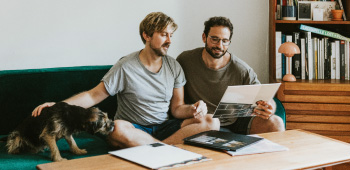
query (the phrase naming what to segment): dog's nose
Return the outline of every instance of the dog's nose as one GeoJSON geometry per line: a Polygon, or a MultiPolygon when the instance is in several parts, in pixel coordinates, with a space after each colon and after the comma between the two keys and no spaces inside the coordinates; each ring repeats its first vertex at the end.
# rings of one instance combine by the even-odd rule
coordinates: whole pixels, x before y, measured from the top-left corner
{"type": "Polygon", "coordinates": [[[113,132],[115,123],[113,122],[115,121],[111,121],[109,124],[108,129],[109,132],[113,132]]]}

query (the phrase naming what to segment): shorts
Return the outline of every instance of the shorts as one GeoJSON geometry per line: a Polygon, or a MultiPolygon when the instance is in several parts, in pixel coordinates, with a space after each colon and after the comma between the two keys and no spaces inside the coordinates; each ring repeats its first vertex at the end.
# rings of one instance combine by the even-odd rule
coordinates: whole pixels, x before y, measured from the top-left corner
{"type": "Polygon", "coordinates": [[[248,135],[250,131],[252,122],[255,117],[256,116],[251,116],[253,117],[238,117],[236,121],[232,124],[225,126],[221,126],[220,131],[228,131],[239,134],[248,135]]]}
{"type": "Polygon", "coordinates": [[[181,128],[181,125],[183,121],[183,119],[168,119],[170,120],[166,120],[164,123],[157,125],[151,125],[145,126],[133,123],[132,123],[134,127],[143,131],[149,134],[155,138],[161,141],[167,138],[173,134],[181,128]]]}

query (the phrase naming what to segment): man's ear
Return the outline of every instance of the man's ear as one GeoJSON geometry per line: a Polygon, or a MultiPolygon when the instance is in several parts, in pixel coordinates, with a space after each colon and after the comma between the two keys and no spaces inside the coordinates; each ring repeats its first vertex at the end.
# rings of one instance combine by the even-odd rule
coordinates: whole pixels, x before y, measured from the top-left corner
{"type": "Polygon", "coordinates": [[[151,37],[144,32],[142,34],[143,38],[147,41],[145,42],[150,41],[151,37]]]}
{"type": "Polygon", "coordinates": [[[206,36],[204,32],[202,35],[203,44],[204,43],[206,43],[206,36]]]}

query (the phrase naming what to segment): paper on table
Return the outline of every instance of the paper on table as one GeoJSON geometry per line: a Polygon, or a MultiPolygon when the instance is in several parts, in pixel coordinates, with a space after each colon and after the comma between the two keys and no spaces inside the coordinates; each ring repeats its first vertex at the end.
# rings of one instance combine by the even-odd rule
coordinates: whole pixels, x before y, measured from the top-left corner
{"type": "MultiPolygon", "coordinates": [[[[290,149],[286,147],[273,142],[267,139],[263,139],[256,143],[246,147],[240,150],[236,151],[225,151],[232,156],[247,155],[252,154],[265,153],[269,152],[286,151],[290,149]]],[[[249,136],[260,137],[257,135],[251,135],[249,136]]]]}
{"type": "Polygon", "coordinates": [[[108,152],[111,154],[139,164],[152,169],[167,169],[173,167],[181,166],[181,164],[185,165],[185,162],[187,166],[189,163],[195,163],[210,160],[203,156],[199,154],[195,153],[173,146],[162,143],[154,143],[152,144],[144,145],[125,149],[108,152]]]}

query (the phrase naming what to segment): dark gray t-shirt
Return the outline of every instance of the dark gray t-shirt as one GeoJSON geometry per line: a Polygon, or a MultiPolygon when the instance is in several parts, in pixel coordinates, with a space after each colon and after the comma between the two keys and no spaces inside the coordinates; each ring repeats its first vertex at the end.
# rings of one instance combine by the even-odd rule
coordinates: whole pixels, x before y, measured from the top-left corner
{"type": "MultiPolygon", "coordinates": [[[[207,104],[209,114],[213,114],[223,95],[228,86],[256,84],[260,84],[256,74],[251,67],[237,57],[231,54],[231,61],[227,65],[222,68],[218,70],[214,70],[207,67],[204,62],[202,58],[202,53],[205,48],[196,48],[196,49],[185,51],[178,56],[177,60],[183,68],[187,81],[185,88],[185,95],[186,103],[194,103],[195,101],[202,100],[207,104]]],[[[232,119],[228,120],[220,120],[222,126],[228,125],[233,123],[237,119],[232,119]]]]}
{"type": "Polygon", "coordinates": [[[126,120],[132,123],[143,125],[149,125],[160,124],[168,119],[168,113],[171,98],[172,98],[174,88],[179,88],[185,85],[186,81],[182,68],[175,59],[167,55],[162,58],[162,67],[158,73],[154,73],[148,70],[140,61],[139,56],[140,51],[137,51],[122,58],[116,63],[102,79],[106,89],[111,96],[117,94],[118,108],[114,119],[119,119],[126,120]]]}

